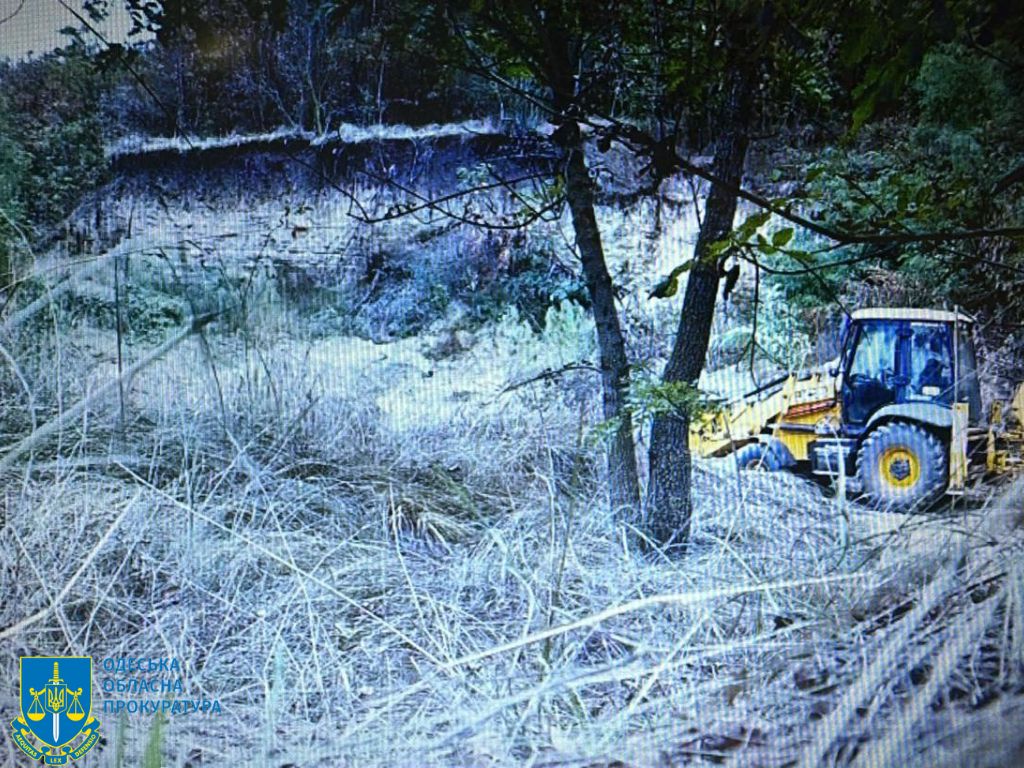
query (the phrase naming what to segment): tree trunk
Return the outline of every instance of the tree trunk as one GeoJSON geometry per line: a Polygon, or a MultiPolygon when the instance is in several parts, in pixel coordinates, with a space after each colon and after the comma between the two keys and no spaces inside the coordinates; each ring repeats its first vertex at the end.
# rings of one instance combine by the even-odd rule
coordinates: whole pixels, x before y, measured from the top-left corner
{"type": "Polygon", "coordinates": [[[629,370],[624,340],[616,308],[612,280],[606,265],[601,237],[595,216],[593,183],[586,165],[581,141],[577,133],[566,153],[566,192],[586,282],[593,309],[599,348],[604,418],[617,423],[607,453],[610,505],[615,512],[639,510],[640,500],[632,417],[624,408],[629,382],[629,370]]]}
{"type": "MultiPolygon", "coordinates": [[[[10,257],[8,248],[6,243],[0,240],[0,290],[4,290],[13,283],[12,261],[10,257]]],[[[0,237],[2,237],[2,231],[0,231],[0,237]]]]}
{"type": "MultiPolygon", "coordinates": [[[[672,351],[663,375],[664,382],[683,382],[696,385],[705,361],[718,290],[719,270],[716,260],[707,255],[711,244],[726,237],[732,228],[737,204],[737,194],[720,184],[712,184],[706,203],[704,218],[696,246],[694,267],[689,271],[682,309],[672,351]]],[[[649,457],[650,472],[645,514],[645,529],[652,540],[660,546],[684,551],[688,540],[692,508],[691,487],[691,456],[689,448],[689,415],[683,414],[657,416],[653,421],[649,457]]],[[[729,78],[726,96],[718,122],[713,171],[716,177],[734,185],[741,183],[747,147],[751,105],[751,87],[749,79],[739,71],[734,71],[729,78]]]]}

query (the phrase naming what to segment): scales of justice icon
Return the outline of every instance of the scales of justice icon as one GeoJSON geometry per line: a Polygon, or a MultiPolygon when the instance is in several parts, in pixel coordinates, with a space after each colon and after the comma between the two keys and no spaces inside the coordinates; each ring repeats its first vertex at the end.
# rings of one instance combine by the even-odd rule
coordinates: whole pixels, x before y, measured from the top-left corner
{"type": "Polygon", "coordinates": [[[53,663],[53,675],[42,689],[29,688],[29,694],[33,699],[25,715],[34,722],[40,722],[49,713],[52,718],[53,745],[60,745],[60,716],[62,712],[70,721],[79,722],[86,715],[79,699],[83,692],[82,688],[71,690],[59,676],[58,661],[53,663]],[[44,702],[39,700],[45,695],[44,702]]]}

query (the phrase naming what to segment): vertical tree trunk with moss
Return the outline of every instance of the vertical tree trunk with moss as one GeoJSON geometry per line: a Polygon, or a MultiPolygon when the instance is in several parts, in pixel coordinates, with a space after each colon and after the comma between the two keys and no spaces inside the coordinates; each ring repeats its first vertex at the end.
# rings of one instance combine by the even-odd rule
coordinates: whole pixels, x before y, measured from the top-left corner
{"type": "Polygon", "coordinates": [[[587,167],[578,128],[573,124],[565,158],[565,189],[586,283],[592,304],[599,348],[604,419],[613,420],[615,427],[608,447],[607,460],[610,503],[614,511],[639,509],[640,497],[632,419],[624,407],[629,384],[629,371],[624,339],[617,311],[612,280],[607,267],[594,207],[594,186],[587,167]]]}
{"type": "Polygon", "coordinates": [[[6,289],[13,281],[11,262],[7,245],[4,241],[4,233],[0,229],[0,290],[6,289]]]}
{"type": "MultiPolygon", "coordinates": [[[[704,366],[717,296],[719,280],[718,260],[709,256],[709,246],[728,235],[732,228],[737,204],[735,189],[741,182],[747,148],[752,96],[750,78],[738,69],[730,75],[720,115],[713,164],[713,174],[727,184],[712,184],[695,250],[695,263],[689,274],[673,348],[663,375],[664,382],[683,382],[695,385],[704,366]]],[[[662,415],[653,419],[649,457],[649,480],[645,513],[645,530],[655,543],[665,547],[684,549],[688,540],[692,510],[691,481],[691,456],[689,446],[689,415],[684,413],[677,415],[662,415]]]]}

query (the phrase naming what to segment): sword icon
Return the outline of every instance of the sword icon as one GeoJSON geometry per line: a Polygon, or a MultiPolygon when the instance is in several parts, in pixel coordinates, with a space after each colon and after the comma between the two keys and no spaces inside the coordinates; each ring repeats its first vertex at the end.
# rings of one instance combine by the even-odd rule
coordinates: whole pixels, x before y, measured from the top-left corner
{"type": "Polygon", "coordinates": [[[67,686],[59,676],[58,663],[54,662],[53,676],[47,683],[45,687],[46,693],[46,709],[52,713],[52,723],[53,747],[59,746],[60,714],[66,707],[66,698],[67,686]]]}

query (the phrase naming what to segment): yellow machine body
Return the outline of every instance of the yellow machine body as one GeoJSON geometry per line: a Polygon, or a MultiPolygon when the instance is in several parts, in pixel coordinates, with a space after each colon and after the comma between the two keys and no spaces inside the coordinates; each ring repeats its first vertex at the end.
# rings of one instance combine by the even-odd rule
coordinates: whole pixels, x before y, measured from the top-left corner
{"type": "Polygon", "coordinates": [[[1008,406],[1001,402],[994,403],[991,410],[986,443],[986,469],[993,474],[1004,474],[1024,468],[1024,383],[1021,383],[1017,388],[1008,406]]]}
{"type": "Polygon", "coordinates": [[[836,378],[823,373],[815,373],[807,376],[790,375],[780,388],[764,397],[752,395],[706,416],[704,420],[698,421],[691,430],[690,449],[702,457],[724,456],[747,444],[758,441],[767,432],[786,446],[795,461],[809,460],[808,445],[816,439],[815,427],[824,420],[838,421],[840,411],[836,397],[836,378]]]}
{"type": "MultiPolygon", "coordinates": [[[[1024,469],[1024,382],[1017,386],[1009,403],[994,403],[987,421],[979,416],[980,400],[958,395],[946,405],[905,403],[896,415],[886,418],[891,406],[858,415],[866,427],[848,430],[843,411],[843,364],[850,368],[855,342],[832,367],[802,374],[792,374],[708,412],[691,424],[690,449],[699,457],[721,457],[743,450],[741,465],[771,469],[810,464],[815,474],[830,474],[821,470],[823,451],[835,451],[843,464],[857,463],[859,479],[869,485],[878,478],[875,497],[897,498],[903,489],[913,487],[924,474],[931,486],[955,495],[964,493],[970,479],[979,474],[1000,475],[1024,469]],[[748,458],[758,455],[753,443],[772,453],[771,465],[748,458]],[[930,415],[915,419],[915,408],[930,409],[930,415]],[[937,477],[928,467],[942,467],[937,477]]],[[[935,310],[889,308],[860,310],[852,314],[851,324],[898,323],[906,340],[915,328],[945,326],[951,331],[956,374],[978,391],[972,350],[968,349],[971,362],[966,375],[960,372],[959,351],[972,346],[969,331],[972,320],[962,314],[935,310]]]]}

